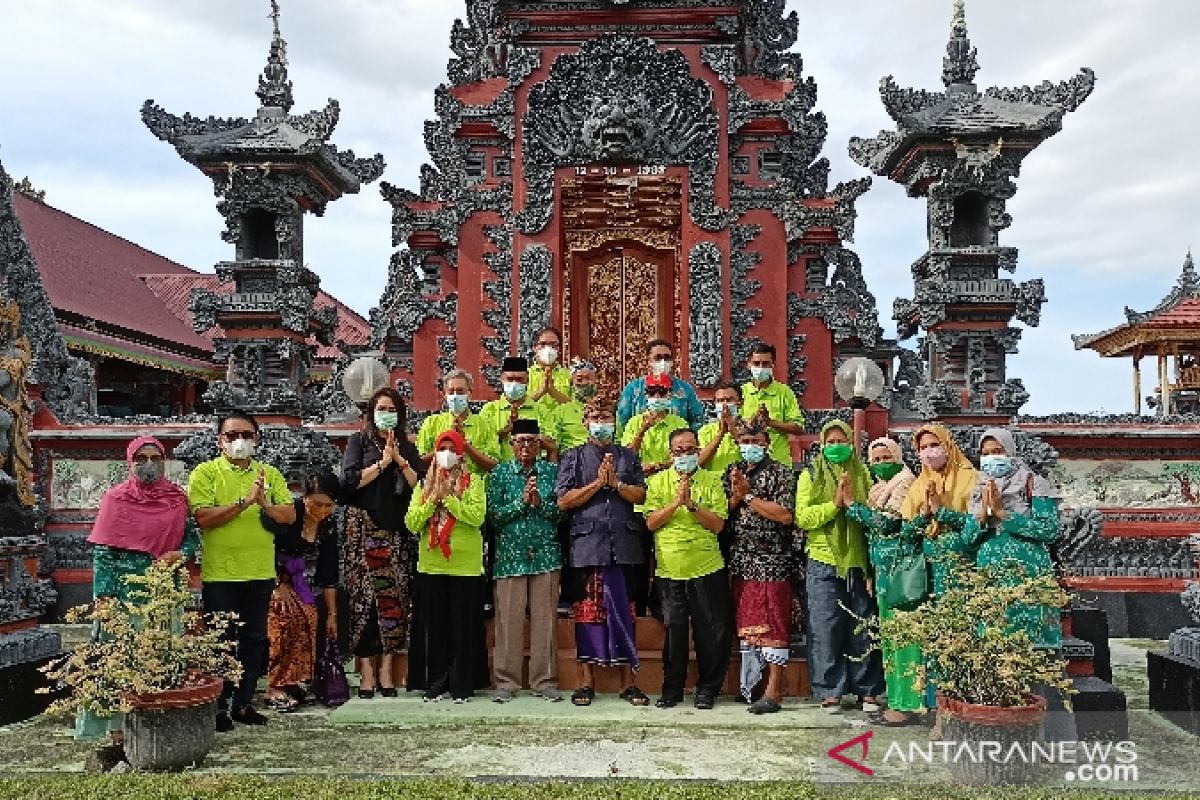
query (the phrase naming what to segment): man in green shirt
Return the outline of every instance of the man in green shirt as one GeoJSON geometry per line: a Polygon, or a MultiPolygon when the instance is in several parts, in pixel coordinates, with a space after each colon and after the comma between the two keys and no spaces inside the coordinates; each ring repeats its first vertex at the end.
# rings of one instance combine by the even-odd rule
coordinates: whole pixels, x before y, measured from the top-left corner
{"type": "Polygon", "coordinates": [[[775,346],[759,341],[754,346],[747,364],[753,380],[742,387],[742,417],[748,420],[759,419],[754,423],[756,427],[766,426],[770,441],[768,457],[787,466],[794,465],[789,437],[803,434],[804,418],[795,394],[790,387],[773,379],[776,356],[775,346]]]}
{"type": "Polygon", "coordinates": [[[682,701],[688,663],[689,621],[694,635],[698,674],[694,703],[696,709],[711,709],[721,690],[729,664],[732,639],[732,608],[728,577],[716,538],[728,514],[728,501],[718,474],[699,468],[699,445],[695,433],[684,426],[670,435],[669,443],[673,466],[649,478],[644,509],[648,527],[654,534],[657,566],[655,574],[665,630],[663,649],[663,690],[656,706],[669,709],[682,701]]]}
{"type": "Polygon", "coordinates": [[[572,363],[570,370],[570,380],[573,399],[556,407],[554,419],[555,429],[554,434],[560,455],[569,449],[580,446],[588,441],[589,431],[583,420],[585,403],[596,394],[598,377],[596,367],[589,362],[578,360],[572,363]]]}
{"type": "MultiPolygon", "coordinates": [[[[540,431],[551,433],[554,429],[552,408],[534,402],[528,392],[529,380],[528,360],[520,356],[510,356],[503,359],[501,372],[502,396],[485,404],[479,413],[484,421],[497,436],[500,462],[511,460],[514,456],[510,441],[513,424],[517,419],[530,419],[538,421],[540,431]]],[[[542,437],[548,461],[557,462],[557,446],[550,434],[542,437]]]]}
{"type": "Polygon", "coordinates": [[[738,402],[740,398],[740,390],[735,384],[729,383],[717,387],[714,397],[717,419],[702,426],[698,432],[699,443],[701,447],[700,460],[701,467],[722,475],[728,466],[742,459],[738,444],[735,438],[738,425],[738,402]]]}
{"type": "Polygon", "coordinates": [[[572,371],[558,363],[561,352],[561,336],[557,328],[547,327],[538,334],[533,345],[534,365],[530,372],[529,391],[532,401],[551,410],[571,401],[572,371]]]}
{"type": "Polygon", "coordinates": [[[264,725],[268,720],[251,705],[266,653],[268,608],[276,582],[274,537],[263,525],[261,514],[286,527],[295,521],[293,498],[280,471],[253,458],[259,439],[257,420],[245,412],[233,411],[218,421],[218,445],[224,453],[217,458],[197,465],[190,475],[188,485],[189,506],[202,533],[202,596],[204,611],[237,613],[237,656],[244,671],[238,687],[228,682],[218,701],[217,731],[231,730],[233,720],[250,725],[264,725]]]}
{"type": "Polygon", "coordinates": [[[688,427],[687,421],[671,412],[671,379],[670,375],[650,374],[644,380],[648,409],[631,417],[621,432],[621,444],[637,452],[641,461],[644,474],[650,476],[671,466],[669,439],[672,432],[682,427],[688,427]]]}
{"type": "Polygon", "coordinates": [[[447,411],[430,415],[423,422],[417,436],[416,447],[425,462],[421,474],[427,470],[434,453],[438,437],[447,430],[455,430],[465,437],[465,467],[471,474],[483,477],[495,466],[499,457],[499,446],[496,434],[481,416],[472,412],[469,405],[473,386],[473,377],[470,373],[460,369],[452,369],[442,379],[442,387],[445,394],[447,411]]]}

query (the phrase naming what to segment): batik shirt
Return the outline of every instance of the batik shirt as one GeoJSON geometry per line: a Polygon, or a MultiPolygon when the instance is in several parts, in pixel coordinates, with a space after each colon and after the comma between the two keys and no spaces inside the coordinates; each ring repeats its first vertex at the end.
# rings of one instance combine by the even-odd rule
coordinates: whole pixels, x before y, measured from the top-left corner
{"type": "MultiPolygon", "coordinates": [[[[778,523],[756,513],[744,501],[735,509],[731,508],[727,529],[733,532],[729,567],[732,578],[747,581],[775,582],[790,580],[793,525],[789,523],[778,523]]],[[[796,476],[791,469],[769,459],[765,458],[757,465],[739,462],[729,466],[722,475],[722,486],[727,496],[732,496],[731,470],[739,468],[748,480],[751,493],[762,500],[776,503],[790,511],[794,509],[796,476]]]]}
{"type": "MultiPolygon", "coordinates": [[[[671,412],[684,419],[692,430],[698,430],[705,420],[707,415],[693,387],[688,383],[672,375],[672,386],[670,394],[671,412]]],[[[645,392],[645,377],[640,377],[630,381],[623,389],[619,399],[616,412],[618,429],[622,429],[629,424],[632,417],[647,410],[647,396],[645,392]]]]}
{"type": "MultiPolygon", "coordinates": [[[[130,588],[124,581],[124,576],[144,574],[155,560],[150,554],[101,544],[93,546],[93,597],[115,597],[122,600],[128,600],[130,588]]],[[[180,550],[185,561],[192,560],[200,546],[200,530],[189,514],[184,527],[184,535],[180,550]]]]}
{"type": "Polygon", "coordinates": [[[490,475],[487,487],[488,518],[495,525],[496,551],[493,573],[496,579],[538,574],[560,569],[562,562],[557,536],[557,525],[560,515],[556,499],[557,466],[541,459],[536,460],[533,467],[540,501],[536,507],[525,503],[524,494],[528,476],[516,459],[500,463],[490,475]]]}

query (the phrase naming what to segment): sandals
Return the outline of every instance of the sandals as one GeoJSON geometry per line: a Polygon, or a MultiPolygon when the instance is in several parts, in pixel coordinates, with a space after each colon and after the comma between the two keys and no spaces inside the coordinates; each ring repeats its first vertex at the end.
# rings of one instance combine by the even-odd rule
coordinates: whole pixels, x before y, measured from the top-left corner
{"type": "Polygon", "coordinates": [[[590,687],[581,687],[572,692],[571,701],[573,705],[582,707],[591,705],[595,696],[594,688],[590,687]]]}
{"type": "Polygon", "coordinates": [[[904,720],[900,721],[889,720],[882,712],[868,715],[868,721],[873,725],[891,728],[898,728],[922,725],[923,722],[920,716],[916,714],[909,713],[904,720]]]}
{"type": "Polygon", "coordinates": [[[295,711],[299,708],[301,704],[296,698],[285,695],[285,696],[269,698],[265,700],[266,706],[280,713],[290,713],[295,711]]]}
{"type": "Polygon", "coordinates": [[[619,697],[634,706],[645,706],[649,705],[650,701],[649,697],[637,686],[629,686],[620,693],[619,697]]]}

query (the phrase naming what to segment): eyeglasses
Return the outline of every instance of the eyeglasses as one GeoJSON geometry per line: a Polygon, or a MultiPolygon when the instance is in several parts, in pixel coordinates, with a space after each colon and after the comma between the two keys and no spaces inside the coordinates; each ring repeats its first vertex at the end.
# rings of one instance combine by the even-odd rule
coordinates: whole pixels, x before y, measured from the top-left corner
{"type": "Polygon", "coordinates": [[[679,449],[673,449],[670,451],[673,456],[684,456],[696,454],[699,454],[700,451],[698,447],[691,447],[693,448],[679,449]]]}
{"type": "Polygon", "coordinates": [[[138,464],[151,463],[160,463],[164,461],[164,457],[159,454],[153,454],[149,455],[143,454],[138,454],[133,457],[133,462],[138,464]]]}
{"type": "Polygon", "coordinates": [[[232,442],[239,439],[248,440],[253,440],[257,434],[251,430],[241,430],[239,431],[227,431],[222,433],[221,436],[227,441],[232,442]]]}
{"type": "Polygon", "coordinates": [[[512,447],[529,446],[540,445],[540,439],[532,437],[514,437],[511,441],[512,447]]]}
{"type": "Polygon", "coordinates": [[[646,388],[645,392],[647,396],[667,396],[671,393],[668,389],[657,387],[646,388]]]}

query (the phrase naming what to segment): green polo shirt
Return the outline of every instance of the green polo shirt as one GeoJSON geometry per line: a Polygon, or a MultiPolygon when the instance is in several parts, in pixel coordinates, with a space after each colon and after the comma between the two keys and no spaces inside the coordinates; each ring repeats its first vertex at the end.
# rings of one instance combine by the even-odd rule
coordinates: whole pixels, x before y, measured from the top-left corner
{"type": "MultiPolygon", "coordinates": [[[[773,380],[768,385],[760,389],[752,382],[742,385],[742,399],[741,416],[745,419],[751,419],[761,406],[766,405],[771,420],[789,422],[804,425],[804,417],[793,390],[785,384],[773,380]]],[[[793,466],[792,451],[788,436],[773,429],[768,430],[769,441],[768,456],[772,459],[789,467],[793,466]]]]}
{"type": "MultiPolygon", "coordinates": [[[[499,431],[508,425],[513,405],[507,398],[502,397],[484,404],[479,414],[491,429],[496,438],[500,462],[510,460],[514,457],[509,438],[499,436],[499,431]]],[[[531,401],[531,394],[527,392],[518,411],[518,419],[535,419],[538,423],[541,434],[554,437],[555,433],[554,413],[553,408],[531,401]]]]}
{"type": "Polygon", "coordinates": [[[557,405],[554,414],[555,437],[560,453],[586,443],[589,437],[588,427],[583,423],[584,404],[576,399],[568,403],[557,405]]]}
{"type": "MultiPolygon", "coordinates": [[[[469,414],[462,425],[465,439],[477,450],[494,459],[499,460],[499,445],[496,434],[488,426],[485,420],[479,414],[469,414]]],[[[416,442],[417,451],[424,457],[434,453],[437,437],[454,426],[455,415],[448,411],[431,415],[424,420],[419,430],[416,442]]],[[[464,459],[468,470],[473,474],[484,476],[486,472],[479,468],[471,458],[464,454],[464,459]]]]}
{"type": "MultiPolygon", "coordinates": [[[[274,536],[261,524],[261,506],[254,504],[246,507],[228,523],[202,532],[202,582],[238,582],[276,578],[274,536]]],[[[239,468],[224,455],[196,466],[190,473],[188,484],[189,505],[192,510],[231,505],[248,494],[261,469],[265,472],[265,492],[271,505],[292,504],[293,497],[282,474],[274,467],[252,460],[246,469],[239,468]]]]}
{"type": "Polygon", "coordinates": [[[460,496],[446,497],[444,507],[455,519],[450,536],[450,555],[448,559],[439,547],[431,547],[429,525],[436,509],[435,502],[422,502],[424,482],[417,486],[405,517],[406,526],[416,535],[418,542],[418,558],[417,571],[426,574],[472,577],[483,575],[483,546],[480,528],[486,516],[486,481],[478,476],[472,475],[466,488],[460,496]]]}
{"type": "MultiPolygon", "coordinates": [[[[571,373],[569,369],[557,363],[552,370],[552,383],[557,390],[568,398],[572,398],[571,379],[571,373]]],[[[538,393],[544,384],[545,374],[540,364],[532,361],[529,371],[528,395],[532,396],[538,393]]],[[[537,400],[538,404],[552,410],[561,404],[552,396],[548,393],[537,400]]]]}
{"type": "MultiPolygon", "coordinates": [[[[732,434],[726,433],[708,464],[701,466],[719,475],[723,474],[727,466],[741,460],[740,449],[732,434]]],[[[710,422],[701,427],[698,433],[698,441],[702,451],[716,438],[719,428],[719,422],[710,422]]]]}
{"type": "MultiPolygon", "coordinates": [[[[716,533],[707,529],[684,507],[677,509],[665,525],[654,532],[656,567],[656,576],[676,580],[686,580],[706,576],[724,567],[716,533]]],[[[691,477],[691,495],[695,503],[711,511],[723,520],[728,517],[728,502],[718,473],[699,468],[691,477]]],[[[672,467],[649,477],[643,513],[647,516],[672,504],[679,489],[680,474],[672,467]]]]}
{"type": "MultiPolygon", "coordinates": [[[[669,438],[671,433],[680,428],[691,430],[688,424],[682,417],[669,413],[648,429],[643,437],[638,454],[643,466],[671,460],[669,438]]],[[[622,430],[620,444],[630,447],[648,412],[642,412],[631,417],[622,430]]]]}

